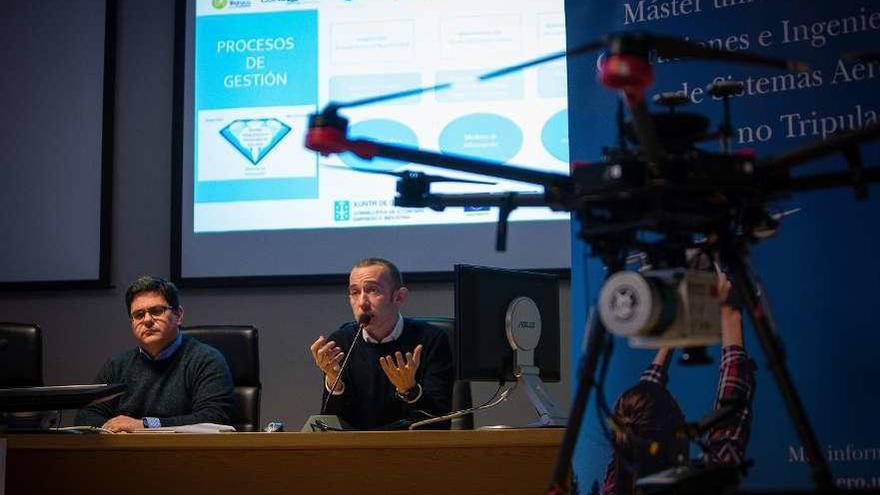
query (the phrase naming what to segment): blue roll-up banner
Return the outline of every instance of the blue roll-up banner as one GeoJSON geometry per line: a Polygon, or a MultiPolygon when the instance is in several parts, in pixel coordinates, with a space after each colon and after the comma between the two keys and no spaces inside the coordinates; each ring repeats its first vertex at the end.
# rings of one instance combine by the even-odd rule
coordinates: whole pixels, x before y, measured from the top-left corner
{"type": "MultiPolygon", "coordinates": [[[[569,49],[609,32],[644,31],[680,36],[736,51],[749,51],[809,63],[810,71],[791,75],[763,67],[704,61],[676,61],[655,64],[655,82],[648,95],[663,91],[686,90],[691,100],[687,110],[707,115],[717,127],[723,106],[706,93],[706,85],[720,78],[745,81],[745,94],[732,100],[734,148],[751,148],[763,159],[877,121],[880,110],[880,62],[848,63],[845,53],[880,52],[880,2],[868,0],[806,1],[759,0],[582,0],[566,2],[569,49]]],[[[801,209],[783,220],[779,234],[753,248],[753,260],[763,280],[786,353],[788,367],[838,487],[880,489],[880,386],[880,261],[880,187],[872,185],[867,200],[856,200],[852,188],[793,194],[778,209],[801,209]]],[[[744,489],[809,489],[812,485],[807,459],[750,324],[746,324],[746,348],[758,365],[752,434],[746,455],[755,462],[744,482],[744,489]]],[[[568,59],[571,160],[596,160],[603,146],[615,145],[615,94],[596,83],[597,53],[568,59]]],[[[583,330],[589,305],[595,301],[605,273],[586,245],[575,238],[572,251],[573,363],[580,357],[583,330]]],[[[691,421],[711,411],[718,376],[719,348],[710,349],[714,364],[689,368],[673,364],[670,370],[670,389],[691,421]]],[[[587,493],[595,480],[600,484],[611,451],[595,415],[596,395],[592,394],[573,463],[581,492],[587,493]]],[[[652,352],[633,350],[618,338],[605,386],[608,401],[633,384],[652,357],[652,352]]],[[[839,155],[796,168],[795,174],[847,170],[839,155]]],[[[880,166],[880,142],[862,145],[865,166],[880,166]]]]}

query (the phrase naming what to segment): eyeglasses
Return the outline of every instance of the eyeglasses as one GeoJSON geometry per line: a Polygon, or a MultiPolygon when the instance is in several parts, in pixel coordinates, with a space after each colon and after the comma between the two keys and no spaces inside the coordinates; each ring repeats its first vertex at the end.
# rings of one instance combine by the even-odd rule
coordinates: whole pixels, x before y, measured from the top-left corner
{"type": "Polygon", "coordinates": [[[168,310],[174,309],[172,307],[164,305],[158,305],[147,308],[134,311],[130,314],[130,318],[134,321],[140,321],[144,319],[149,312],[151,317],[155,319],[160,317],[168,310]]]}

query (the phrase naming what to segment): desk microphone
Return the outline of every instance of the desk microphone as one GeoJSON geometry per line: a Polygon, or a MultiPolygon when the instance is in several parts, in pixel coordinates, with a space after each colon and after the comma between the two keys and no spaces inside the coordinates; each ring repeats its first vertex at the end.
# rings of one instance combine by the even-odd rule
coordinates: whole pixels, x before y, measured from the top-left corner
{"type": "Polygon", "coordinates": [[[349,348],[341,366],[339,372],[322,405],[321,411],[321,415],[324,415],[326,407],[336,388],[343,374],[345,367],[351,356],[353,351],[359,340],[361,341],[360,334],[369,324],[371,320],[371,315],[367,314],[363,314],[358,318],[358,322],[353,341],[349,348]]]}

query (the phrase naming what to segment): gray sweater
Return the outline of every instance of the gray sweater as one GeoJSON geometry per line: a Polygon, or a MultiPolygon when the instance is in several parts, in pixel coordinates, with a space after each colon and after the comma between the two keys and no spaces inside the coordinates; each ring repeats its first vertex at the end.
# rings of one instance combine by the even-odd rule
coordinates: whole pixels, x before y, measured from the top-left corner
{"type": "Polygon", "coordinates": [[[183,334],[181,346],[169,358],[157,361],[151,360],[136,348],[126,351],[107,361],[95,379],[96,383],[121,383],[127,385],[127,390],[122,396],[81,409],[76,417],[75,425],[100,426],[116,415],[126,415],[134,418],[159,417],[162,426],[174,426],[208,422],[229,425],[233,404],[233,385],[230,372],[224,357],[217,350],[183,334]]]}

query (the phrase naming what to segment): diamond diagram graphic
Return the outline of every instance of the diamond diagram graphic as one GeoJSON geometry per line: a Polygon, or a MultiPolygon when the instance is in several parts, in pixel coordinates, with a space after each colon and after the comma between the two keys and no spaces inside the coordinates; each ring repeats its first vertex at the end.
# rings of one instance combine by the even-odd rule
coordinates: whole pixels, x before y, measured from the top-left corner
{"type": "Polygon", "coordinates": [[[220,134],[255,166],[290,132],[291,128],[273,117],[266,119],[239,119],[232,122],[220,131],[220,134]]]}

